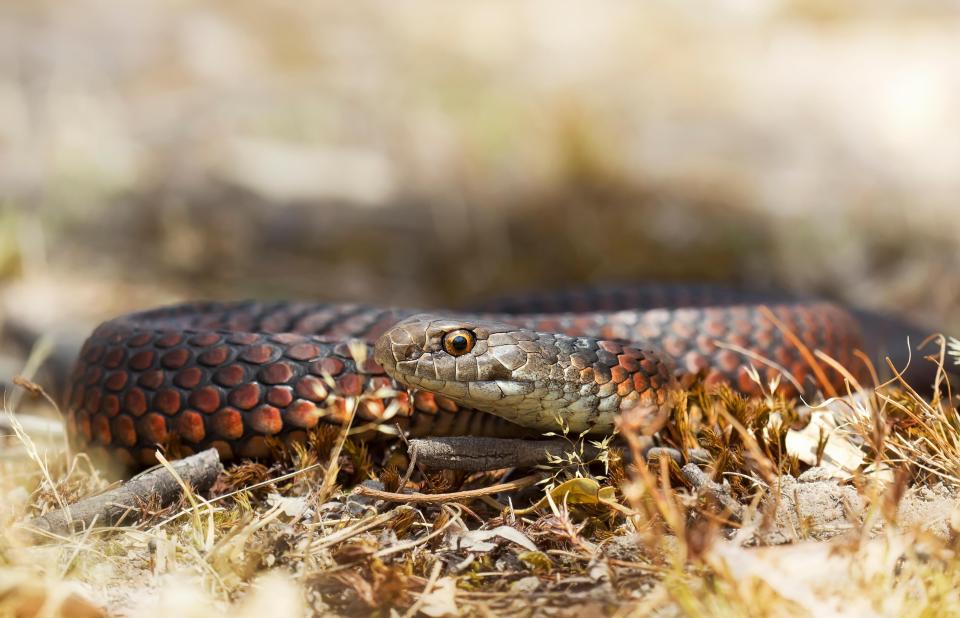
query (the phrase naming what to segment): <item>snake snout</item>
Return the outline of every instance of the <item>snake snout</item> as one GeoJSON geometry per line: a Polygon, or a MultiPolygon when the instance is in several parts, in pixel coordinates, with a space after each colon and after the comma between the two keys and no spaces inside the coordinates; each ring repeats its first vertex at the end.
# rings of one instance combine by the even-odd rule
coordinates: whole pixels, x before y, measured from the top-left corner
{"type": "Polygon", "coordinates": [[[374,350],[374,359],[389,372],[399,363],[417,359],[422,353],[422,343],[417,343],[408,331],[401,327],[396,327],[384,333],[375,343],[374,350]]]}

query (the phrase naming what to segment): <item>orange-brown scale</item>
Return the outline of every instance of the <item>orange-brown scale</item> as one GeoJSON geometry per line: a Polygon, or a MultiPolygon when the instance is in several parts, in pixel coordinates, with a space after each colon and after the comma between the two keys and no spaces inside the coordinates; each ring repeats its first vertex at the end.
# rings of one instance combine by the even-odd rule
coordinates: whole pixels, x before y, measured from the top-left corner
{"type": "MultiPolygon", "coordinates": [[[[757,394],[761,388],[750,377],[747,366],[751,362],[766,376],[765,359],[785,368],[800,385],[813,374],[808,360],[801,352],[798,342],[812,351],[819,350],[838,360],[857,378],[866,378],[866,368],[851,352],[864,346],[858,325],[848,313],[829,303],[810,302],[804,303],[770,305],[768,309],[781,324],[777,325],[769,320],[760,305],[746,306],[690,308],[679,311],[652,310],[648,312],[591,314],[587,317],[558,314],[523,316],[516,318],[497,316],[500,320],[535,329],[546,324],[562,332],[577,336],[602,336],[627,341],[640,341],[646,347],[661,350],[669,356],[678,377],[684,378],[695,371],[705,371],[707,383],[727,383],[747,394],[757,394]],[[743,351],[754,354],[755,359],[745,358],[743,351]]],[[[844,376],[821,361],[820,366],[833,389],[844,389],[844,376]]],[[[792,383],[784,380],[780,390],[789,397],[799,393],[792,383]]]]}
{"type": "MultiPolygon", "coordinates": [[[[347,413],[344,396],[361,396],[358,415],[362,421],[382,418],[395,398],[399,411],[393,421],[417,433],[458,433],[478,431],[516,435],[524,431],[499,418],[462,409],[450,399],[421,392],[382,399],[367,396],[378,389],[401,390],[372,359],[370,345],[379,334],[414,311],[382,310],[358,306],[314,305],[303,303],[198,303],[137,314],[104,324],[86,341],[71,380],[65,408],[71,437],[85,448],[99,443],[121,460],[150,464],[157,445],[176,439],[195,451],[214,445],[226,458],[262,452],[264,436],[294,437],[321,423],[342,423],[347,413]],[[357,338],[368,343],[367,355],[358,367],[344,339],[357,338]]],[[[679,375],[702,371],[709,382],[728,382],[749,393],[757,389],[747,374],[742,355],[724,346],[731,343],[767,358],[792,372],[799,381],[813,374],[795,342],[763,315],[758,305],[735,305],[766,300],[736,293],[706,289],[683,290],[649,288],[548,296],[533,303],[515,304],[512,310],[554,311],[653,308],[652,312],[573,315],[566,313],[497,317],[522,327],[637,342],[668,353],[679,375]],[[671,311],[670,306],[687,303],[687,309],[671,311]]],[[[826,303],[772,304],[770,310],[795,339],[811,349],[821,349],[847,366],[853,359],[852,350],[861,343],[857,325],[848,314],[826,303]]],[[[613,380],[621,396],[651,397],[669,377],[658,370],[647,376],[634,370],[642,360],[618,344],[608,345],[615,362],[574,368],[582,380],[603,385],[613,380]]],[[[839,373],[824,367],[833,385],[843,385],[839,373]]],[[[772,378],[774,370],[764,369],[760,374],[772,378]]]]}
{"type": "MultiPolygon", "coordinates": [[[[259,438],[311,428],[322,422],[340,423],[346,417],[345,397],[354,397],[393,384],[378,365],[367,360],[358,367],[346,346],[317,341],[309,335],[252,333],[181,332],[108,322],[96,331],[83,348],[67,401],[68,426],[73,440],[83,447],[101,443],[119,459],[149,463],[154,449],[174,438],[196,450],[216,445],[226,455],[252,455],[263,452],[259,438]],[[336,376],[332,387],[324,380],[336,376]]],[[[390,402],[366,396],[359,401],[358,415],[370,421],[382,418],[390,402]]],[[[405,393],[398,403],[408,407],[405,393]]],[[[410,416],[408,409],[400,417],[410,416]]]]}

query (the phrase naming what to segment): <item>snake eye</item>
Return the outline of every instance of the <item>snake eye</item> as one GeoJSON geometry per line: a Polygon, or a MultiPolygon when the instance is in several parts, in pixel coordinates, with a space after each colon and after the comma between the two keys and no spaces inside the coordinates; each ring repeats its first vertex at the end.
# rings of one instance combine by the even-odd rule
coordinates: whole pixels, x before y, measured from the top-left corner
{"type": "Polygon", "coordinates": [[[445,334],[442,341],[443,349],[452,356],[461,356],[468,353],[473,349],[476,342],[476,337],[474,333],[465,329],[458,329],[445,334]]]}

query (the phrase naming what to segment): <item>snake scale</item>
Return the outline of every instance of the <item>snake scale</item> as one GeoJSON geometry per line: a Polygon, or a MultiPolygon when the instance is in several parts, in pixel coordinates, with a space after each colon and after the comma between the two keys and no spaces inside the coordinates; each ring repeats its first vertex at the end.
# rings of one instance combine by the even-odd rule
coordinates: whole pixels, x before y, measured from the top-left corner
{"type": "MultiPolygon", "coordinates": [[[[763,380],[771,380],[784,369],[793,379],[780,381],[787,396],[813,379],[809,351],[821,350],[862,378],[864,366],[854,353],[873,337],[869,323],[838,305],[818,300],[796,300],[709,286],[638,285],[558,292],[499,302],[474,313],[424,314],[418,311],[357,305],[290,302],[187,303],[123,316],[100,325],[84,344],[70,379],[65,412],[70,437],[80,448],[134,466],[153,464],[157,446],[176,446],[180,455],[215,446],[223,459],[270,457],[272,440],[298,441],[321,424],[341,425],[355,404],[355,422],[387,421],[414,435],[522,436],[556,429],[558,415],[575,431],[610,432],[619,414],[661,415],[671,389],[701,375],[708,383],[725,382],[747,395],[759,392],[747,366],[756,365],[763,380]]],[[[844,376],[825,365],[820,378],[842,391],[844,376]]]]}

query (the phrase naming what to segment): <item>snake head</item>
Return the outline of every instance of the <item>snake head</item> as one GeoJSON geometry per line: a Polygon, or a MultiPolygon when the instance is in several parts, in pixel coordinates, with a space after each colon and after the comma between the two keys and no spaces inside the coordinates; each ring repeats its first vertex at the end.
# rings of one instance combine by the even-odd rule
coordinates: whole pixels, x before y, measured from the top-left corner
{"type": "Polygon", "coordinates": [[[606,433],[612,431],[621,412],[642,407],[654,409],[659,416],[667,401],[667,393],[672,384],[671,371],[665,360],[657,354],[612,341],[539,332],[504,323],[478,319],[419,314],[399,322],[380,337],[375,346],[375,358],[388,374],[405,386],[445,396],[462,406],[495,414],[520,425],[540,431],[558,430],[558,417],[574,432],[606,433]]]}

